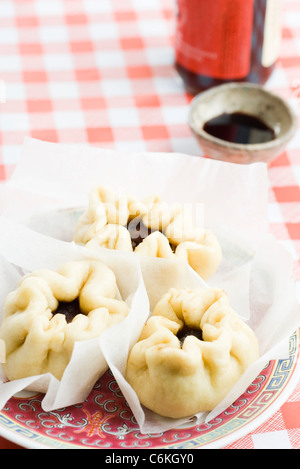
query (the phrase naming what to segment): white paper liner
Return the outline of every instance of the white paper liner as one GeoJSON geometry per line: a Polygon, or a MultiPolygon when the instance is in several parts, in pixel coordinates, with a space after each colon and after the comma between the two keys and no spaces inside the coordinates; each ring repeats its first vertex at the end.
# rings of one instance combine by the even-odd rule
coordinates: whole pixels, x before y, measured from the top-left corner
{"type": "Polygon", "coordinates": [[[139,198],[154,194],[160,195],[162,200],[169,203],[191,203],[195,206],[203,205],[204,222],[206,227],[213,228],[218,227],[239,238],[248,242],[252,245],[260,239],[262,233],[267,231],[267,203],[268,189],[266,164],[262,163],[243,165],[228,163],[175,153],[130,153],[85,146],[57,144],[26,138],[22,150],[19,162],[15,171],[0,193],[0,212],[25,222],[31,214],[58,208],[86,206],[91,188],[100,184],[109,186],[114,190],[126,194],[131,194],[139,198]]]}
{"type": "MultiPolygon", "coordinates": [[[[5,217],[0,216],[0,295],[2,307],[7,294],[17,288],[18,281],[25,273],[45,268],[55,269],[65,262],[91,258],[99,259],[107,265],[115,274],[118,287],[119,298],[127,302],[130,309],[129,315],[121,322],[124,328],[127,320],[135,322],[139,331],[149,314],[148,298],[141,273],[140,265],[136,256],[123,255],[115,251],[103,249],[96,255],[86,249],[75,244],[51,238],[36,232],[5,217]]],[[[0,384],[0,408],[2,408],[8,398],[25,388],[46,393],[42,403],[44,409],[49,411],[84,401],[98,378],[109,368],[104,356],[100,340],[101,337],[75,343],[71,359],[60,382],[50,374],[22,379],[0,384]]],[[[137,340],[136,329],[128,329],[128,334],[125,338],[127,346],[131,345],[137,340]]],[[[116,333],[113,325],[102,334],[108,336],[108,343],[112,343],[116,333]]],[[[118,349],[124,337],[124,331],[118,335],[118,349]]],[[[1,307],[1,322],[3,312],[1,307]]]]}
{"type": "MultiPolygon", "coordinates": [[[[134,154],[77,146],[59,145],[26,139],[19,165],[11,180],[4,186],[0,187],[0,211],[10,218],[24,223],[47,236],[43,236],[43,241],[53,243],[59,256],[69,256],[79,249],[69,242],[62,243],[59,238],[69,241],[74,224],[74,210],[66,211],[61,209],[86,206],[90,189],[95,185],[105,184],[124,193],[142,197],[157,192],[164,201],[203,204],[205,226],[214,229],[221,241],[224,257],[218,272],[208,281],[208,285],[224,288],[228,292],[231,305],[242,318],[254,329],[259,341],[261,357],[245,374],[222,403],[211,413],[198,415],[196,421],[211,420],[241,395],[270,359],[285,358],[288,353],[288,338],[300,325],[299,304],[292,275],[293,261],[288,252],[271,236],[267,234],[267,179],[266,166],[261,163],[250,165],[236,165],[177,154],[134,154]]],[[[132,310],[127,319],[104,333],[97,344],[116,379],[138,422],[142,433],[155,433],[178,427],[182,423],[189,425],[190,421],[165,419],[142,407],[132,389],[124,378],[128,352],[132,344],[137,338],[147,315],[161,295],[171,287],[206,287],[205,283],[187,266],[171,260],[159,259],[139,259],[144,282],[139,283],[132,298],[132,310]],[[148,298],[144,298],[146,286],[148,298]]],[[[0,246],[8,245],[0,251],[7,259],[0,258],[0,272],[9,272],[9,276],[13,281],[15,273],[11,264],[18,264],[19,254],[26,268],[40,262],[58,265],[51,255],[49,260],[45,250],[40,248],[41,257],[27,256],[24,249],[25,241],[40,235],[29,230],[22,240],[12,237],[0,227],[0,246]]],[[[51,377],[45,376],[37,379],[48,382],[48,391],[43,402],[43,409],[50,410],[59,407],[64,399],[64,387],[51,377]]],[[[16,391],[16,383],[7,383],[6,391],[0,386],[0,405],[16,391]]],[[[96,255],[119,258],[121,253],[100,249],[96,255]]],[[[126,253],[122,255],[128,263],[137,261],[135,253],[126,253]]],[[[118,277],[121,282],[125,277],[123,267],[119,265],[118,277]]],[[[71,366],[69,380],[73,380],[73,370],[71,366]]],[[[81,255],[86,255],[86,249],[80,250],[81,255]]],[[[74,356],[81,351],[75,348],[74,356]]]]}
{"type": "MultiPolygon", "coordinates": [[[[249,278],[249,295],[243,298],[236,313],[243,313],[243,302],[246,308],[249,301],[250,318],[247,322],[257,335],[260,348],[260,357],[258,361],[248,368],[240,380],[222,402],[211,413],[199,413],[193,421],[193,424],[211,420],[221,413],[241,395],[253,381],[268,362],[273,359],[283,359],[288,357],[289,347],[289,337],[300,326],[300,317],[299,302],[295,294],[294,282],[292,278],[293,262],[289,254],[278,243],[272,236],[266,236],[262,241],[249,265],[249,272],[244,279],[245,283],[249,278]]],[[[175,422],[171,419],[164,418],[142,407],[136,395],[126,381],[124,377],[125,359],[121,353],[116,356],[113,348],[106,347],[105,356],[114,375],[138,422],[142,433],[156,433],[170,429],[186,423],[188,419],[179,419],[175,422]]],[[[190,283],[191,288],[195,287],[195,278],[182,277],[182,286],[186,286],[190,283]]],[[[235,281],[234,276],[241,283],[241,271],[237,268],[236,275],[232,275],[232,281],[235,281]]],[[[198,287],[203,288],[202,282],[198,278],[198,287]]]]}

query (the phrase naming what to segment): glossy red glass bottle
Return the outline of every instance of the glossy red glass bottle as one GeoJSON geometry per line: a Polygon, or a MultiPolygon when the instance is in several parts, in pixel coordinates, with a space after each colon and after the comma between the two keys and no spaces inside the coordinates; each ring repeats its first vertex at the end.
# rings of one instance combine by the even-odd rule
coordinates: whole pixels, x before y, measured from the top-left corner
{"type": "Polygon", "coordinates": [[[264,84],[270,76],[274,68],[278,56],[280,41],[280,0],[177,0],[177,20],[175,38],[176,69],[183,80],[188,92],[195,94],[216,85],[233,81],[246,81],[260,84],[264,84]]]}

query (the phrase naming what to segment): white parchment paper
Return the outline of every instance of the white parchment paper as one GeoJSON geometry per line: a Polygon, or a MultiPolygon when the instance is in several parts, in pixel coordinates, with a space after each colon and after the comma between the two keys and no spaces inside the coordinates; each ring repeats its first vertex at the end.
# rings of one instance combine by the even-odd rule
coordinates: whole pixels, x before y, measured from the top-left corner
{"type": "MultiPolygon", "coordinates": [[[[211,420],[241,395],[269,360],[287,357],[289,336],[300,326],[299,302],[296,296],[293,274],[293,261],[289,253],[268,233],[267,214],[268,183],[266,167],[262,162],[251,165],[238,165],[178,154],[125,153],[82,146],[60,145],[26,138],[18,166],[11,180],[0,188],[0,243],[0,274],[5,280],[0,288],[0,306],[5,295],[21,276],[18,268],[33,270],[36,266],[54,268],[66,258],[90,255],[85,248],[75,246],[71,239],[80,208],[87,206],[89,190],[95,185],[104,184],[119,192],[142,197],[155,193],[167,202],[191,203],[202,208],[202,221],[206,227],[213,229],[220,239],[224,256],[218,272],[209,280],[208,285],[224,288],[228,293],[231,304],[236,311],[256,332],[260,347],[261,358],[250,367],[225,400],[211,413],[197,415],[198,421],[211,420]]],[[[100,249],[93,254],[111,264],[117,274],[121,295],[131,302],[131,313],[125,321],[107,331],[95,343],[99,354],[113,373],[137,420],[143,433],[159,432],[175,427],[184,422],[162,418],[142,407],[133,391],[124,378],[128,351],[138,336],[144,322],[161,295],[171,287],[207,288],[206,284],[186,265],[177,261],[161,259],[140,259],[133,253],[122,253],[100,249]]],[[[52,410],[81,400],[89,388],[77,390],[78,363],[88,357],[90,352],[83,343],[74,349],[74,362],[67,369],[65,384],[49,376],[30,378],[21,383],[7,383],[0,385],[0,407],[14,393],[32,383],[47,389],[43,404],[44,410],[52,410]],[[72,385],[71,402],[65,403],[66,394],[70,395],[72,385]]]]}
{"type": "MultiPolygon", "coordinates": [[[[124,340],[123,334],[118,337],[123,347],[130,347],[137,339],[137,335],[149,313],[148,299],[141,273],[140,265],[136,256],[117,255],[116,251],[104,249],[95,255],[86,249],[71,243],[52,238],[36,232],[8,218],[0,216],[0,285],[1,317],[3,312],[3,305],[5,298],[9,292],[17,288],[18,282],[25,273],[45,268],[54,270],[63,263],[76,260],[92,258],[98,259],[106,264],[115,273],[118,289],[118,298],[125,300],[130,308],[129,315],[122,322],[122,327],[127,328],[126,323],[134,321],[136,328],[129,328],[124,340]]],[[[100,340],[97,338],[76,343],[69,363],[60,382],[50,374],[22,379],[0,384],[0,409],[4,405],[7,399],[20,390],[27,389],[44,392],[43,406],[44,410],[52,410],[81,402],[87,397],[95,382],[108,368],[108,364],[104,356],[100,340]]],[[[107,334],[108,344],[115,336],[114,325],[102,334],[107,334]]]]}

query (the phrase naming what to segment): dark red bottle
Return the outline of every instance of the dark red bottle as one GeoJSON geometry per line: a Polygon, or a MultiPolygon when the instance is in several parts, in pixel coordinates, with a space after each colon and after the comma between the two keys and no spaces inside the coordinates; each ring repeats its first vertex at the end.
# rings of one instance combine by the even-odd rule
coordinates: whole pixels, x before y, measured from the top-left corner
{"type": "Polygon", "coordinates": [[[264,84],[270,76],[274,68],[278,56],[280,41],[280,0],[177,0],[178,7],[175,40],[176,69],[183,80],[189,93],[194,94],[219,84],[234,81],[246,81],[260,84],[264,84]]]}

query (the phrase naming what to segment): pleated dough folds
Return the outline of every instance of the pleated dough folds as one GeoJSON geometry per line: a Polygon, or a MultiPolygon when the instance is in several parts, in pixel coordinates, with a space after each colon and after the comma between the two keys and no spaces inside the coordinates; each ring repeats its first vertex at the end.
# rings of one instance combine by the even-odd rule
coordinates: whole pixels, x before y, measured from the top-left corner
{"type": "Polygon", "coordinates": [[[210,288],[201,290],[173,289],[163,296],[154,309],[153,313],[144,326],[139,339],[130,352],[127,364],[126,379],[137,394],[142,405],[163,416],[173,418],[189,417],[203,411],[210,411],[218,405],[242,375],[248,366],[258,359],[259,355],[258,341],[254,333],[239,317],[230,306],[226,293],[221,289],[210,288]],[[176,335],[185,327],[202,331],[202,340],[190,334],[181,342],[176,335]]]}
{"type": "Polygon", "coordinates": [[[217,238],[212,231],[195,227],[189,212],[183,204],[170,205],[163,202],[156,196],[150,196],[142,200],[129,196],[118,197],[113,191],[105,187],[100,186],[92,189],[90,193],[88,207],[79,220],[75,230],[74,239],[76,243],[84,244],[91,249],[100,246],[116,250],[134,251],[141,256],[182,259],[186,262],[205,280],[212,276],[219,266],[222,258],[221,248],[217,238]],[[139,231],[133,230],[138,224],[142,225],[144,233],[137,246],[131,242],[133,235],[139,236],[139,231]]]}
{"type": "Polygon", "coordinates": [[[70,360],[75,342],[99,337],[103,331],[112,325],[121,321],[127,316],[129,309],[125,302],[116,298],[117,292],[116,278],[112,270],[100,261],[91,260],[73,261],[64,264],[55,271],[47,270],[38,270],[23,277],[16,290],[8,294],[4,307],[4,316],[0,331],[0,338],[5,342],[6,354],[6,362],[2,365],[7,378],[11,380],[51,372],[57,379],[61,379],[65,369],[70,360]],[[79,302],[80,314],[75,315],[71,322],[67,322],[65,315],[60,313],[54,314],[60,302],[69,303],[77,298],[79,302]]]}

